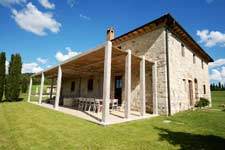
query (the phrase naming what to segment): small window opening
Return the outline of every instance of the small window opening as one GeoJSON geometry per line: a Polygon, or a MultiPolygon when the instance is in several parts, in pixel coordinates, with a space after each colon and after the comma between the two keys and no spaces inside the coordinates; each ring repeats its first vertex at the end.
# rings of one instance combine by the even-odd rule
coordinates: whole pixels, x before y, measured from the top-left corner
{"type": "Polygon", "coordinates": [[[181,44],[181,51],[183,58],[185,55],[184,44],[181,44]]]}
{"type": "Polygon", "coordinates": [[[193,62],[195,65],[196,61],[196,56],[197,55],[193,54],[193,62]]]}
{"type": "Polygon", "coordinates": [[[88,82],[88,91],[93,91],[93,79],[89,79],[88,82]]]}
{"type": "Polygon", "coordinates": [[[203,89],[205,95],[206,93],[206,85],[203,85],[203,89]]]}
{"type": "Polygon", "coordinates": [[[71,82],[71,92],[74,92],[75,90],[75,81],[71,82]]]}

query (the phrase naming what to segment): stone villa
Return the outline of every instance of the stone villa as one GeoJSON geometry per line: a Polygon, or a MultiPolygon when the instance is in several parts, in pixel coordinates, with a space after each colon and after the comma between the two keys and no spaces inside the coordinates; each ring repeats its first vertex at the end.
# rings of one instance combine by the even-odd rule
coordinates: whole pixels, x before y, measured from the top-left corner
{"type": "Polygon", "coordinates": [[[93,118],[97,117],[93,113],[100,113],[99,121],[103,124],[110,124],[113,113],[112,108],[116,106],[115,112],[119,111],[123,120],[129,120],[136,115],[141,118],[149,114],[171,115],[177,112],[192,108],[201,97],[208,98],[211,102],[211,96],[209,84],[208,69],[208,63],[214,61],[169,13],[157,19],[117,37],[114,37],[114,29],[110,27],[107,31],[107,40],[104,44],[67,60],[55,66],[45,70],[32,76],[30,82],[30,87],[28,101],[31,100],[32,77],[41,77],[41,85],[39,97],[39,105],[43,102],[42,96],[44,81],[45,77],[53,80],[52,85],[57,81],[56,97],[49,96],[53,100],[52,104],[56,110],[66,105],[73,110],[77,104],[77,110],[84,112],[92,112],[93,118]],[[94,100],[102,100],[102,102],[97,102],[94,100]],[[99,112],[96,110],[101,106],[99,112]]]}

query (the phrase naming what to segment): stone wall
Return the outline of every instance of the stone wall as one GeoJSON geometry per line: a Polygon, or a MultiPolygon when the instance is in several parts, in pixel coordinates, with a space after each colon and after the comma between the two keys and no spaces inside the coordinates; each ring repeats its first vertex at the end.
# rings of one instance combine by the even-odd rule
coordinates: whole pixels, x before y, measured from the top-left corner
{"type": "MultiPolygon", "coordinates": [[[[121,46],[122,50],[124,50],[131,49],[132,53],[133,54],[139,56],[145,55],[146,60],[153,61],[157,61],[158,86],[157,87],[158,108],[160,114],[167,114],[167,97],[168,99],[167,88],[166,60],[165,41],[165,32],[164,27],[160,29],[156,30],[137,37],[131,40],[121,43],[117,46],[121,46]]],[[[132,75],[132,99],[131,103],[134,109],[140,109],[139,103],[140,99],[140,93],[139,95],[140,89],[139,76],[139,68],[135,69],[137,70],[133,70],[132,75]]],[[[146,104],[147,110],[148,112],[152,112],[152,84],[151,65],[146,65],[146,104]]]]}
{"type": "Polygon", "coordinates": [[[65,97],[89,97],[102,98],[102,90],[103,76],[101,75],[97,75],[93,76],[90,76],[79,78],[63,79],[62,86],[62,95],[65,97]],[[93,89],[92,91],[88,91],[88,81],[89,79],[93,79],[93,89]],[[75,88],[74,92],[71,92],[71,84],[74,80],[75,84],[75,88]]]}
{"type": "Polygon", "coordinates": [[[200,57],[196,55],[195,58],[195,63],[193,63],[193,51],[185,45],[184,46],[184,56],[182,56],[182,49],[181,42],[175,36],[170,33],[169,32],[168,41],[169,49],[170,79],[171,111],[172,115],[173,114],[180,111],[185,110],[190,108],[189,89],[189,87],[188,82],[192,82],[192,84],[194,103],[200,98],[198,97],[203,97],[207,98],[211,101],[211,96],[208,75],[208,65],[205,61],[204,64],[204,69],[202,69],[202,61],[200,57]],[[204,94],[203,87],[204,84],[206,87],[206,94],[204,94]],[[197,81],[196,87],[195,85],[195,78],[197,81]]]}
{"type": "MultiPolygon", "coordinates": [[[[85,97],[102,98],[103,94],[103,74],[97,74],[99,75],[88,76],[84,76],[80,78],[63,79],[62,84],[62,95],[65,97],[85,97]],[[88,81],[89,79],[93,79],[93,91],[88,91],[88,81]],[[75,82],[75,89],[72,93],[71,90],[71,83],[74,82],[75,82]]],[[[111,86],[110,97],[113,98],[114,98],[114,94],[115,76],[120,75],[123,77],[124,76],[123,73],[117,74],[113,74],[112,72],[111,79],[111,86]]]]}

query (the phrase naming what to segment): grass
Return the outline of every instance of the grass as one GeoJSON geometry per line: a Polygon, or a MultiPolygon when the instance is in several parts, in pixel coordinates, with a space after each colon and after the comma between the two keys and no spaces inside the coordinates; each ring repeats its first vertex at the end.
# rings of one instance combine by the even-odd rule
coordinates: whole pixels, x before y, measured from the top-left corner
{"type": "Polygon", "coordinates": [[[212,96],[214,100],[212,106],[214,108],[221,108],[221,104],[224,104],[225,106],[225,92],[217,91],[213,91],[212,94],[212,96]]]}
{"type": "Polygon", "coordinates": [[[47,109],[24,102],[6,103],[0,103],[0,149],[8,150],[19,149],[68,149],[130,149],[189,149],[187,150],[194,149],[225,149],[225,112],[219,111],[220,107],[218,107],[221,103],[225,103],[225,92],[213,92],[213,107],[218,109],[207,109],[182,112],[170,117],[161,116],[150,119],[115,125],[106,127],[100,126],[78,118],[58,112],[47,109]]]}

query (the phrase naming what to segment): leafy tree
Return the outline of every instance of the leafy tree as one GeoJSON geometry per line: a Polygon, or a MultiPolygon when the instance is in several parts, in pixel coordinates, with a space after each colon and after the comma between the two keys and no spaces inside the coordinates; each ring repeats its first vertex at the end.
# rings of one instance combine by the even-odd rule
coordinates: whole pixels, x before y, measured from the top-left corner
{"type": "MultiPolygon", "coordinates": [[[[31,77],[32,73],[24,73],[22,74],[21,87],[22,93],[26,93],[28,89],[30,80],[30,75],[31,77]]],[[[34,80],[33,78],[33,82],[34,84],[34,80]]]]}
{"type": "Polygon", "coordinates": [[[19,54],[15,54],[11,56],[11,60],[9,66],[9,73],[6,80],[6,87],[5,96],[7,101],[13,101],[18,100],[20,94],[21,86],[21,73],[22,65],[21,56],[19,54]]]}
{"type": "Polygon", "coordinates": [[[5,83],[5,72],[6,74],[5,65],[6,59],[5,52],[1,52],[0,55],[0,100],[1,102],[3,100],[3,96],[5,83]]]}
{"type": "Polygon", "coordinates": [[[21,87],[22,93],[26,93],[27,91],[29,82],[27,76],[23,75],[22,74],[21,87]]]}

